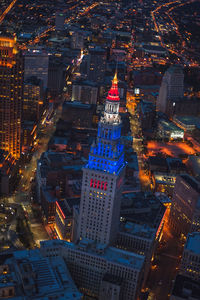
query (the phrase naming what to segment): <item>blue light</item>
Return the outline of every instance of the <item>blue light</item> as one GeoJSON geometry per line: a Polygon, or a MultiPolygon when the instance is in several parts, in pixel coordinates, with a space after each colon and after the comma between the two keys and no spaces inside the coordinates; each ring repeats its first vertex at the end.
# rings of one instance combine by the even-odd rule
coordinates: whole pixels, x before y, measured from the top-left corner
{"type": "Polygon", "coordinates": [[[106,124],[100,122],[98,128],[98,133],[97,144],[91,146],[91,151],[90,151],[88,163],[86,167],[90,169],[97,170],[110,173],[111,174],[118,174],[122,169],[125,165],[124,158],[124,146],[122,145],[120,140],[121,136],[121,124],[106,124]]]}

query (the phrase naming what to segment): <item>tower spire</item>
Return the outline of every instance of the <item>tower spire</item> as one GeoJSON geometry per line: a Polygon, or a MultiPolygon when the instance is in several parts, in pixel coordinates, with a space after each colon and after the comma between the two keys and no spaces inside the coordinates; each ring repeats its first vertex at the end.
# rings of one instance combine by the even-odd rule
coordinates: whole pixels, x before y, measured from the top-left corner
{"type": "Polygon", "coordinates": [[[118,85],[117,72],[116,70],[114,77],[112,81],[112,85],[108,93],[107,100],[112,101],[118,101],[119,103],[120,99],[119,96],[118,85]]]}

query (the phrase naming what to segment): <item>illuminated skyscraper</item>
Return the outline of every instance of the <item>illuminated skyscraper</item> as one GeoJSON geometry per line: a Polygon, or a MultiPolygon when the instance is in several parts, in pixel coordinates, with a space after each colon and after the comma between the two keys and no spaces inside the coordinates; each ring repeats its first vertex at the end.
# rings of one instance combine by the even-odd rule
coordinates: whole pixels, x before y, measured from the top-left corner
{"type": "Polygon", "coordinates": [[[23,66],[21,57],[17,50],[14,38],[0,37],[0,148],[7,151],[13,155],[16,159],[20,159],[21,139],[21,120],[22,98],[22,94],[23,66]]]}
{"type": "Polygon", "coordinates": [[[119,114],[119,108],[120,100],[119,96],[117,76],[115,74],[112,85],[107,97],[104,114],[99,123],[97,141],[91,147],[88,164],[83,170],[83,177],[79,221],[78,236],[79,240],[84,238],[96,241],[103,244],[109,244],[113,242],[117,234],[120,216],[120,205],[121,189],[123,182],[125,166],[124,157],[124,148],[120,141],[122,124],[119,114]]]}
{"type": "Polygon", "coordinates": [[[125,167],[124,156],[124,149],[120,140],[122,123],[119,114],[119,97],[117,76],[115,75],[106,101],[104,113],[99,123],[97,141],[91,147],[88,163],[83,170],[83,174],[80,209],[78,207],[73,210],[76,215],[75,223],[78,227],[77,236],[74,243],[59,240],[49,241],[41,243],[42,253],[46,256],[58,256],[63,255],[72,277],[82,293],[94,299],[109,299],[119,300],[123,299],[130,300],[137,299],[143,278],[144,266],[144,256],[123,250],[112,246],[119,230],[120,215],[121,193],[123,183],[125,167]]]}

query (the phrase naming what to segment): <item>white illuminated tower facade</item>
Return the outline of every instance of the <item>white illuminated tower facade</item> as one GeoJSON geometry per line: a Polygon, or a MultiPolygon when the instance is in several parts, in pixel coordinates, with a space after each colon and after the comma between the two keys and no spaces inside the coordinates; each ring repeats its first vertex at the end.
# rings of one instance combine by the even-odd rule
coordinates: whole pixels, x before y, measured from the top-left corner
{"type": "Polygon", "coordinates": [[[96,142],[92,144],[87,165],[83,170],[83,176],[81,198],[79,219],[78,226],[78,240],[87,239],[95,241],[102,244],[109,244],[113,242],[119,229],[119,227],[121,196],[121,191],[123,183],[125,167],[124,156],[124,148],[121,142],[121,119],[119,115],[119,110],[120,100],[119,96],[117,75],[115,75],[112,85],[107,97],[104,113],[98,125],[98,134],[96,142]]]}

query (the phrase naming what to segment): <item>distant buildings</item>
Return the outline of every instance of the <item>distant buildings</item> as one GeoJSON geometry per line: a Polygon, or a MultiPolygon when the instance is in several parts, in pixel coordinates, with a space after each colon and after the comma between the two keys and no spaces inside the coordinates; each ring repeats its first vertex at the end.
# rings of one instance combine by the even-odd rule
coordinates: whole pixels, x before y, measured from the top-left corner
{"type": "Polygon", "coordinates": [[[0,91],[1,89],[0,98],[0,110],[1,114],[0,123],[0,148],[10,153],[15,159],[19,159],[21,154],[21,113],[22,109],[23,89],[23,63],[22,58],[16,47],[14,38],[0,37],[0,91]]]}
{"type": "Polygon", "coordinates": [[[171,208],[169,220],[172,228],[172,231],[176,234],[182,236],[187,236],[188,232],[197,231],[200,229],[200,203],[199,205],[200,189],[199,183],[194,178],[190,176],[185,174],[186,175],[181,175],[177,177],[173,195],[171,208]]]}

